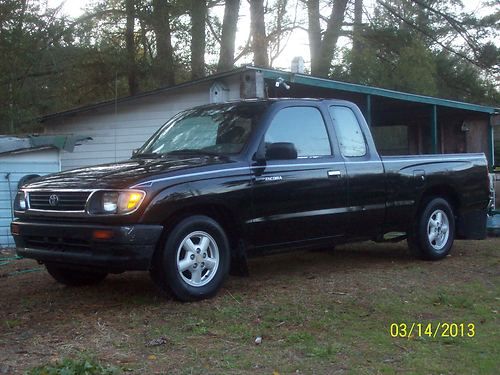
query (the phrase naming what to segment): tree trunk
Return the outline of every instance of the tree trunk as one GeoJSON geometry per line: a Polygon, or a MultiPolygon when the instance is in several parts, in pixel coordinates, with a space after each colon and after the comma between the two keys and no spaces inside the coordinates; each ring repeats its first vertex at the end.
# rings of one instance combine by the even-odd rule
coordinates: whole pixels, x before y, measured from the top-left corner
{"type": "Polygon", "coordinates": [[[153,61],[154,55],[151,45],[150,38],[148,37],[148,33],[152,23],[151,16],[147,12],[144,5],[140,1],[136,6],[136,12],[137,10],[136,16],[139,22],[140,36],[141,40],[142,52],[142,59],[145,61],[153,61]]]}
{"type": "Polygon", "coordinates": [[[355,81],[359,81],[363,67],[360,58],[362,54],[363,50],[363,25],[362,21],[363,11],[363,0],[355,0],[354,5],[354,18],[353,33],[352,42],[351,65],[351,78],[355,81]]]}
{"type": "Polygon", "coordinates": [[[161,85],[165,85],[169,86],[175,84],[173,50],[171,42],[171,32],[170,23],[169,4],[164,0],[153,0],[153,23],[152,21],[156,42],[156,51],[157,53],[155,65],[155,75],[161,85]]]}
{"type": "Polygon", "coordinates": [[[321,36],[320,19],[319,4],[319,0],[308,0],[307,4],[308,16],[308,32],[310,52],[311,64],[311,74],[316,75],[318,71],[318,66],[320,58],[321,45],[322,43],[321,36]]]}
{"type": "Polygon", "coordinates": [[[207,7],[206,0],[191,0],[191,44],[191,75],[192,79],[202,78],[205,74],[205,37],[206,39],[205,30],[207,11],[207,7]]]}
{"type": "Polygon", "coordinates": [[[227,0],[225,4],[225,9],[222,29],[220,53],[217,72],[221,72],[229,70],[234,66],[235,41],[239,11],[240,4],[240,0],[227,0]]]}
{"type": "Polygon", "coordinates": [[[362,42],[363,20],[362,22],[363,14],[363,0],[355,0],[354,5],[354,14],[353,37],[353,51],[359,53],[362,49],[362,42]]]}
{"type": "Polygon", "coordinates": [[[266,35],[264,16],[264,0],[250,0],[251,31],[252,39],[252,47],[254,55],[254,64],[258,66],[264,67],[268,67],[269,64],[267,52],[268,43],[266,35]]]}
{"type": "Polygon", "coordinates": [[[137,67],[135,59],[135,52],[136,52],[134,36],[135,14],[135,0],[125,0],[126,14],[126,24],[125,37],[126,41],[127,61],[127,74],[129,90],[130,95],[136,95],[139,91],[139,87],[137,73],[137,67]]]}
{"type": "Polygon", "coordinates": [[[339,37],[341,32],[346,8],[348,0],[335,0],[333,4],[332,11],[327,23],[327,27],[322,40],[319,19],[319,0],[308,0],[308,7],[309,31],[309,37],[311,53],[311,71],[312,75],[328,78],[337,43],[339,37]]]}

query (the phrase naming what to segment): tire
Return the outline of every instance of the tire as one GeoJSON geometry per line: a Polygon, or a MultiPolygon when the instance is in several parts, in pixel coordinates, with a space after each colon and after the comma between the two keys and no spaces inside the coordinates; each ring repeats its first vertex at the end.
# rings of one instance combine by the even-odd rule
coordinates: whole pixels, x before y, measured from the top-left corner
{"type": "Polygon", "coordinates": [[[80,269],[67,268],[63,266],[52,264],[46,264],[45,266],[49,274],[58,282],[65,285],[72,286],[80,286],[97,284],[106,278],[107,274],[106,272],[99,272],[79,270],[80,269]]]}
{"type": "Polygon", "coordinates": [[[186,218],[177,224],[167,237],[163,248],[156,258],[151,273],[152,280],[163,292],[170,292],[178,299],[182,301],[195,301],[213,297],[221,287],[229,271],[230,263],[230,251],[227,237],[221,226],[214,220],[205,216],[197,215],[186,218]]]}
{"type": "Polygon", "coordinates": [[[431,197],[424,202],[413,227],[409,232],[408,237],[408,242],[409,248],[412,254],[421,259],[428,260],[440,260],[447,256],[451,250],[454,241],[455,233],[455,220],[453,211],[450,205],[446,199],[435,197],[431,197]]]}

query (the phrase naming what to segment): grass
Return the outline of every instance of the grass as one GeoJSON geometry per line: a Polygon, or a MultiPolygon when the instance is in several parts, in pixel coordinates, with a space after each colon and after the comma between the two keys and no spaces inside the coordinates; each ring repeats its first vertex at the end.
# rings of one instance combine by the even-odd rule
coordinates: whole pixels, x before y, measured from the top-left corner
{"type": "Polygon", "coordinates": [[[62,361],[33,368],[26,373],[29,375],[112,375],[122,373],[118,368],[112,366],[102,365],[98,362],[89,358],[81,358],[79,359],[65,359],[62,361]]]}
{"type": "MultiPolygon", "coordinates": [[[[203,373],[332,374],[337,373],[372,374],[496,374],[500,349],[498,323],[500,238],[476,242],[457,242],[452,256],[440,262],[417,261],[408,257],[404,245],[359,244],[339,248],[335,253],[295,253],[251,260],[251,278],[231,278],[215,299],[196,303],[180,303],[162,298],[155,290],[145,274],[135,273],[113,276],[99,286],[77,289],[58,286],[45,274],[20,276],[0,292],[0,297],[11,302],[5,307],[3,330],[0,334],[0,365],[11,357],[23,365],[16,367],[16,371],[24,371],[46,362],[47,355],[60,358],[81,358],[81,353],[90,350],[100,362],[134,373],[198,374],[203,373]],[[390,334],[391,323],[420,323],[475,323],[475,337],[427,337],[393,338],[390,334]],[[32,333],[25,344],[15,339],[27,331],[32,333]],[[18,351],[28,351],[30,356],[20,361],[18,351]],[[164,338],[159,345],[148,345],[153,339],[164,338]],[[260,345],[254,344],[257,336],[263,337],[260,345]]],[[[70,367],[83,361],[69,360],[70,367]]]]}
{"type": "Polygon", "coordinates": [[[21,322],[20,320],[15,319],[13,320],[4,320],[4,323],[8,329],[14,328],[15,327],[22,323],[21,322]]]}
{"type": "MultiPolygon", "coordinates": [[[[300,296],[300,305],[290,299],[290,295],[277,296],[252,309],[252,301],[242,298],[241,304],[226,298],[224,309],[212,309],[202,305],[198,310],[203,319],[195,321],[189,321],[176,327],[169,322],[161,327],[175,337],[184,337],[176,342],[182,346],[198,347],[196,341],[210,342],[208,351],[200,345],[199,349],[189,362],[195,363],[195,358],[201,358],[202,364],[220,357],[214,364],[224,370],[250,371],[252,363],[264,368],[278,368],[282,373],[300,372],[307,373],[328,371],[330,365],[340,364],[341,368],[346,368],[358,373],[371,373],[370,368],[379,366],[380,373],[394,373],[402,371],[421,373],[477,373],[494,374],[497,364],[492,355],[498,352],[498,342],[492,341],[492,333],[496,331],[498,323],[491,310],[496,303],[492,293],[481,283],[474,282],[460,286],[442,286],[431,292],[426,290],[416,291],[407,299],[382,291],[373,291],[369,302],[348,296],[342,302],[325,299],[323,295],[300,296]],[[393,323],[416,322],[436,324],[440,322],[474,322],[478,331],[476,338],[414,338],[410,339],[392,338],[389,333],[389,326],[393,323]],[[263,344],[258,347],[252,344],[254,338],[262,334],[263,344]],[[294,361],[286,361],[287,356],[294,361]]],[[[191,369],[196,373],[203,371],[203,367],[192,365],[191,369]]]]}

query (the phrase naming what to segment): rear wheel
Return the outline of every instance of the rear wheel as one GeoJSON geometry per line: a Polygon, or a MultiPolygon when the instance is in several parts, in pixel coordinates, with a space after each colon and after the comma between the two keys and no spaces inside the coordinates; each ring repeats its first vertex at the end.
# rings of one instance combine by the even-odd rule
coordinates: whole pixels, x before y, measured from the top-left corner
{"type": "Polygon", "coordinates": [[[46,264],[45,266],[49,274],[58,282],[65,285],[72,286],[79,286],[96,284],[100,282],[106,278],[107,274],[106,272],[98,272],[75,269],[65,267],[60,265],[50,264],[46,264]]]}
{"type": "Polygon", "coordinates": [[[186,218],[178,224],[168,236],[162,252],[157,258],[157,264],[153,265],[152,278],[161,290],[172,292],[177,299],[184,301],[194,301],[209,298],[215,295],[222,285],[229,271],[230,259],[230,252],[226,234],[219,224],[209,217],[199,215],[186,218]]]}
{"type": "Polygon", "coordinates": [[[449,253],[453,244],[455,235],[455,222],[452,208],[446,199],[434,197],[426,200],[414,226],[410,232],[408,238],[409,247],[412,253],[421,259],[432,260],[438,260],[446,257],[449,253]]]}

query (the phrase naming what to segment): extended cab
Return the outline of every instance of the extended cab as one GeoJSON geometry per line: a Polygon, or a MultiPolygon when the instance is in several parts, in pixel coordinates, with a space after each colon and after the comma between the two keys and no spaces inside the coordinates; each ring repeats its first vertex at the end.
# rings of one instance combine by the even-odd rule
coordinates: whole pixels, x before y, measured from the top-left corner
{"type": "Polygon", "coordinates": [[[463,154],[381,157],[377,152],[368,126],[357,106],[347,101],[306,99],[268,99],[217,104],[198,107],[181,112],[163,126],[127,161],[71,170],[39,178],[20,188],[14,204],[16,219],[11,226],[19,255],[39,260],[57,281],[74,286],[101,281],[107,274],[133,270],[148,270],[156,284],[182,300],[195,300],[213,296],[221,286],[231,266],[244,272],[247,256],[274,250],[334,245],[338,243],[369,240],[382,241],[388,232],[399,232],[397,240],[407,239],[411,251],[418,257],[431,260],[443,259],[450,251],[455,238],[483,239],[486,232],[486,213],[489,197],[487,162],[484,154],[463,154]]]}

